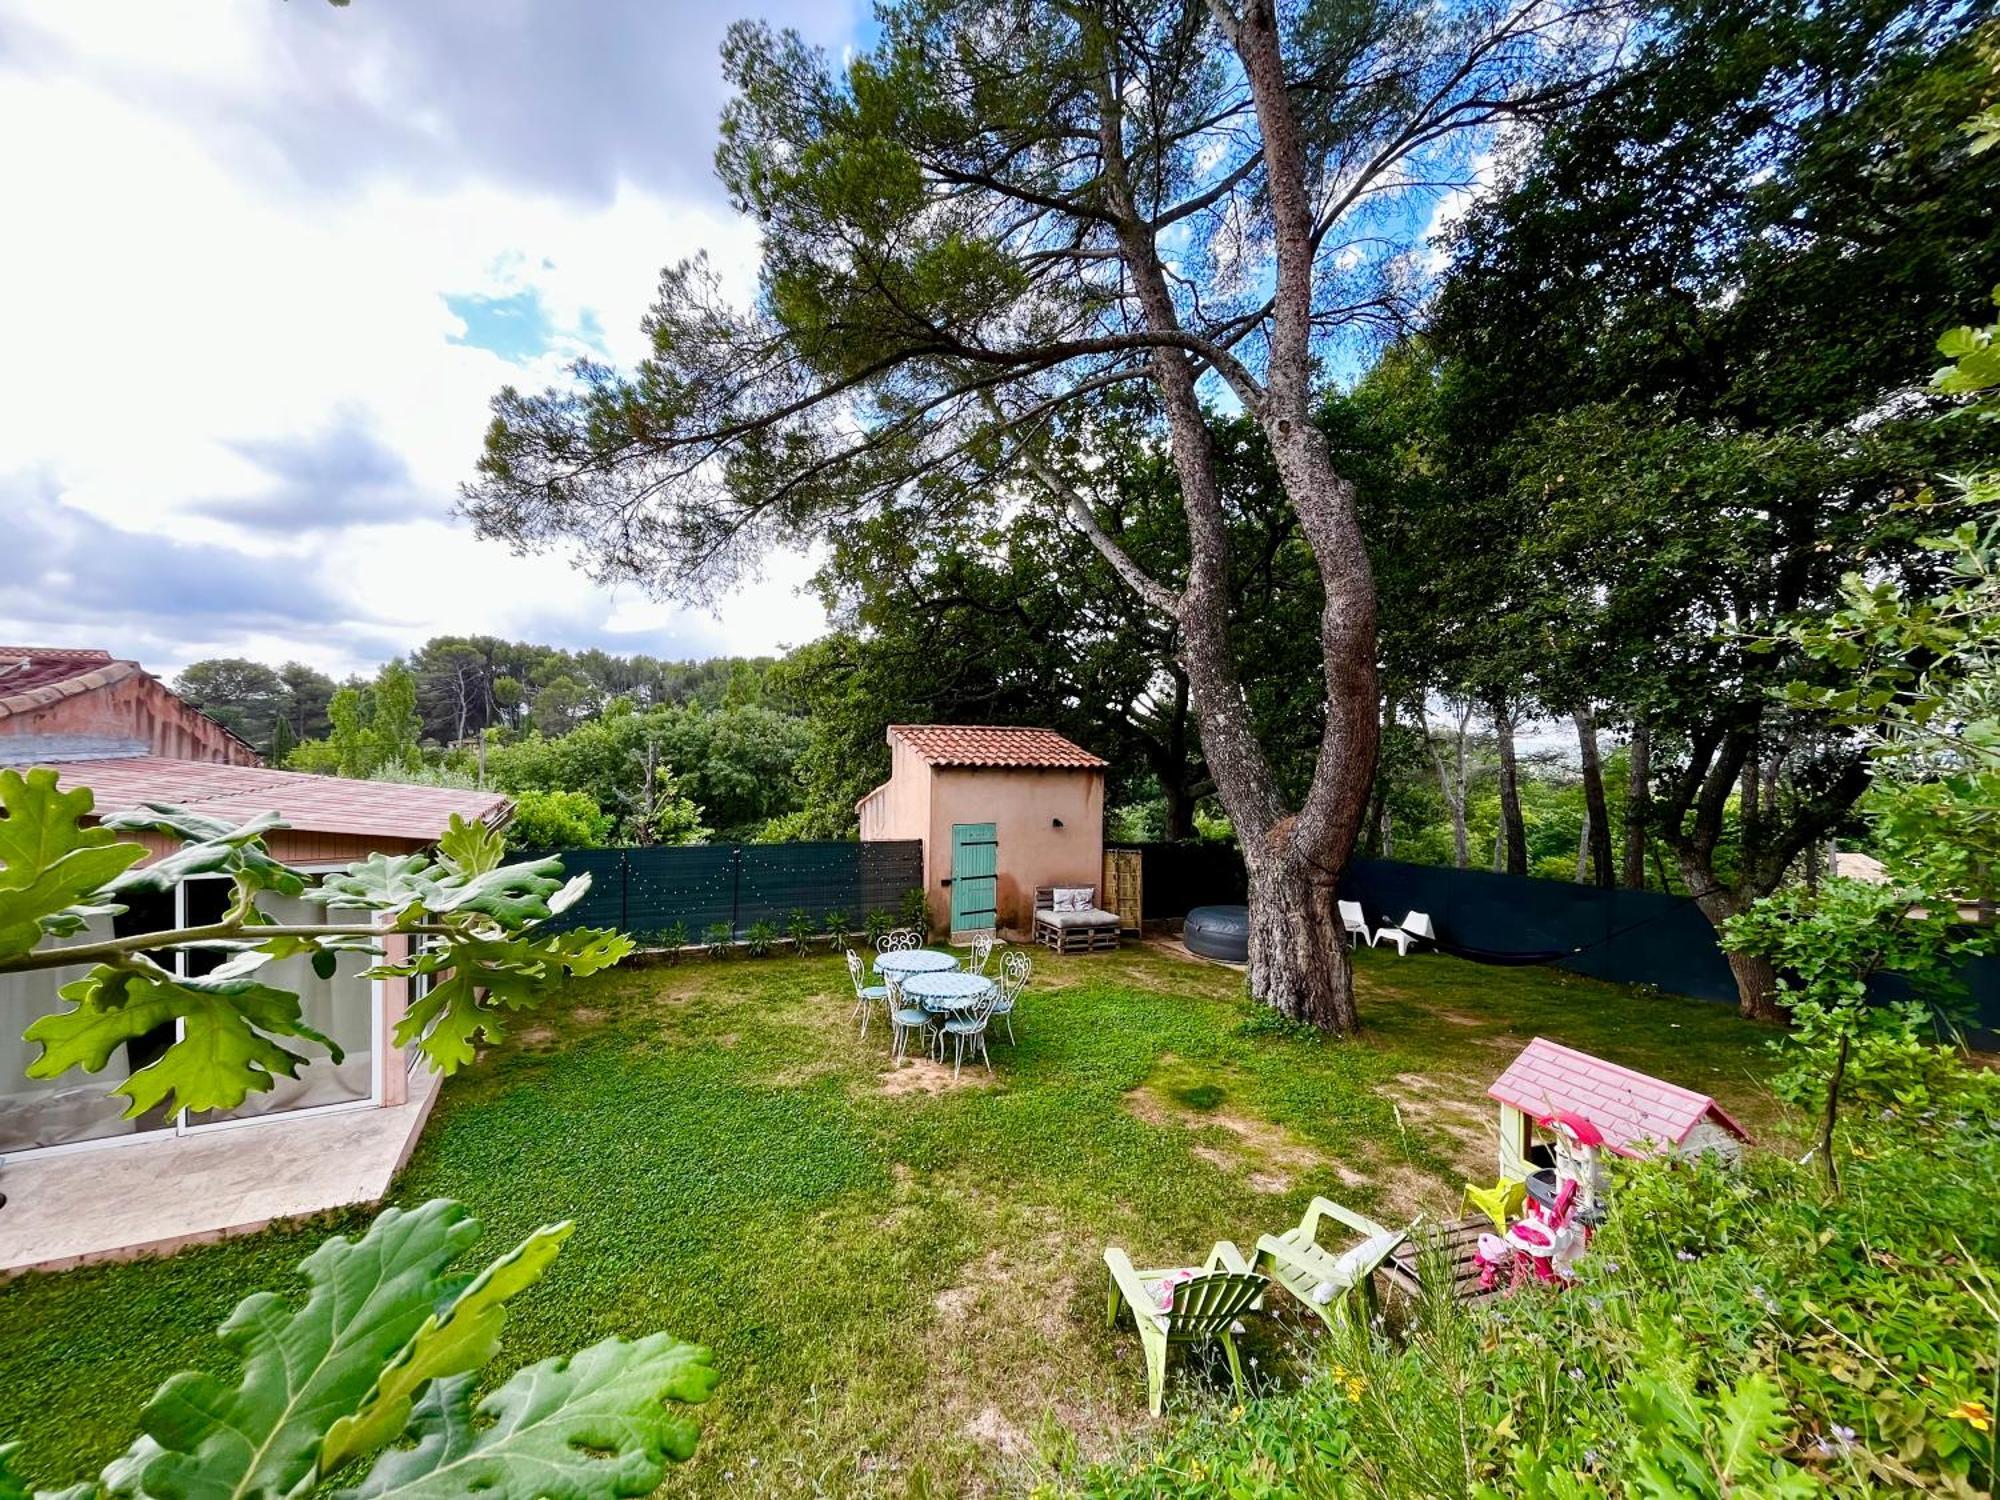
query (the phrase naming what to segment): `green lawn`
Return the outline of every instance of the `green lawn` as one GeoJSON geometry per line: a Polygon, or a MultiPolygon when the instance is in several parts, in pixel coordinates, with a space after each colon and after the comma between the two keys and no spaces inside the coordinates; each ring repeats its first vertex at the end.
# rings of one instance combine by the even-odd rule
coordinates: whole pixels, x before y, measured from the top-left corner
{"type": "MultiPolygon", "coordinates": [[[[1711,1091],[1757,1129],[1771,1109],[1757,1082],[1763,1038],[1725,1008],[1638,993],[1537,969],[1486,968],[1439,956],[1361,955],[1365,1038],[1338,1045],[1247,1028],[1240,974],[1151,947],[1067,960],[1043,954],[1017,1020],[1019,1046],[995,1045],[998,1078],[949,1089],[927,1066],[889,1072],[885,1031],[856,1041],[844,969],[829,957],[619,970],[573,986],[562,1005],[450,1082],[396,1196],[405,1204],[448,1195],[476,1210],[493,1253],[544,1221],[575,1218],[579,1229],[549,1278],[514,1304],[506,1367],[599,1339],[663,1328],[712,1346],[724,1375],[695,1464],[669,1477],[672,1493],[959,1493],[1020,1488],[1053,1460],[1105,1452],[1148,1426],[1135,1340],[1103,1328],[1102,1246],[1120,1242],[1142,1263],[1197,1259],[1218,1236],[1248,1244],[1323,1192],[1385,1217],[1454,1210],[1461,1175],[1493,1179],[1494,1129],[1483,1091],[1521,1042],[1537,1032],[1711,1091]]],[[[222,1363],[211,1330],[252,1289],[296,1290],[292,1266],[331,1228],[358,1230],[367,1215],[349,1215],[148,1262],[26,1278],[0,1288],[0,1436],[25,1440],[22,1468],[44,1484],[70,1478],[124,1446],[145,1395],[175,1368],[222,1363]]],[[[1283,1343],[1265,1345],[1263,1379],[1287,1368],[1283,1343]]]]}

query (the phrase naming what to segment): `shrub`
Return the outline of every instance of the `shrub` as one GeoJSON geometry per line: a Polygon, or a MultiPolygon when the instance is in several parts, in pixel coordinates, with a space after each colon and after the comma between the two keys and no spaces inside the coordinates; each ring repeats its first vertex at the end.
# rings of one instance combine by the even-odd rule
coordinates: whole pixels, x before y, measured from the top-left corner
{"type": "Polygon", "coordinates": [[[899,900],[896,918],[898,926],[913,929],[923,935],[928,936],[930,925],[928,910],[924,892],[921,888],[909,888],[899,900]]]}
{"type": "Polygon", "coordinates": [[[505,830],[508,843],[512,849],[553,849],[602,847],[610,835],[614,821],[587,792],[557,790],[527,790],[515,795],[515,814],[505,830]]]}
{"type": "Polygon", "coordinates": [[[735,933],[731,924],[724,921],[717,921],[709,925],[705,931],[704,943],[709,957],[718,959],[726,956],[735,943],[735,933]]]}
{"type": "Polygon", "coordinates": [[[778,930],[774,923],[767,920],[757,920],[746,929],[745,944],[750,956],[760,958],[769,956],[778,937],[778,930]]]}
{"type": "Polygon", "coordinates": [[[830,910],[825,913],[822,919],[822,930],[827,939],[829,948],[837,948],[843,945],[852,930],[848,914],[840,910],[830,910]]]}
{"type": "Polygon", "coordinates": [[[876,910],[866,914],[863,924],[863,930],[869,945],[878,947],[883,937],[897,926],[896,917],[888,911],[876,910]]]}
{"type": "Polygon", "coordinates": [[[677,919],[660,930],[657,935],[657,942],[666,952],[669,962],[677,961],[681,950],[688,946],[690,939],[689,928],[684,920],[677,919]]]}
{"type": "Polygon", "coordinates": [[[796,954],[803,956],[808,952],[816,930],[814,921],[809,911],[802,908],[795,908],[787,915],[786,932],[796,954]]]}

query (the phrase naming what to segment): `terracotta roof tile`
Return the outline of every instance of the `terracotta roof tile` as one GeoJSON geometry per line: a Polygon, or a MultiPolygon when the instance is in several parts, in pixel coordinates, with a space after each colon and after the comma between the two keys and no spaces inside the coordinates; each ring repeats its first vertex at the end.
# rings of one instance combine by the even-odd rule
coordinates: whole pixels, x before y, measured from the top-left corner
{"type": "Polygon", "coordinates": [[[135,662],[113,659],[107,651],[97,649],[18,646],[0,646],[0,716],[34,709],[123,679],[141,670],[135,662]]]}
{"type": "Polygon", "coordinates": [[[1601,1131],[1610,1150],[1626,1156],[1642,1155],[1647,1141],[1678,1145],[1705,1119],[1711,1119],[1733,1134],[1748,1141],[1748,1134],[1711,1098],[1538,1037],[1511,1063],[1487,1092],[1491,1098],[1538,1117],[1568,1109],[1586,1117],[1601,1131]]]}
{"type": "Polygon", "coordinates": [[[275,810],[290,827],[304,830],[430,842],[443,835],[453,811],[470,820],[497,822],[512,809],[508,799],[497,793],[363,781],[252,767],[141,756],[64,763],[56,767],[64,784],[92,788],[98,816],[152,802],[170,803],[236,822],[275,810]]]}
{"type": "Polygon", "coordinates": [[[1049,729],[1011,726],[891,725],[888,732],[892,740],[899,739],[912,748],[921,759],[932,766],[969,767],[1105,768],[1109,763],[1049,729]]]}

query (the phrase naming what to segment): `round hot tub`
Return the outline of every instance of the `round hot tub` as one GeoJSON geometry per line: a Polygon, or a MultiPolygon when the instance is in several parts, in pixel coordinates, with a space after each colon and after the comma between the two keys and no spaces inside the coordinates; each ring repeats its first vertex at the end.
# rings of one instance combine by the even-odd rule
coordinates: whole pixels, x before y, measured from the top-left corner
{"type": "Polygon", "coordinates": [[[1249,926],[1248,907],[1243,905],[1215,905],[1195,908],[1187,914],[1183,931],[1183,943],[1192,953],[1232,963],[1247,963],[1249,926]]]}

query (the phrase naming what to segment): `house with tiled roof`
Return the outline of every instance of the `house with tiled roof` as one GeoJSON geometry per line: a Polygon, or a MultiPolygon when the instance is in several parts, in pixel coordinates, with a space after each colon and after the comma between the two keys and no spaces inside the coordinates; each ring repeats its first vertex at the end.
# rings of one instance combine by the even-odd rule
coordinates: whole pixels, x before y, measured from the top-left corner
{"type": "Polygon", "coordinates": [[[1034,890],[1047,886],[1096,886],[1102,878],[1106,760],[1051,730],[1037,727],[981,725],[891,725],[886,732],[891,752],[891,778],[856,803],[862,840],[922,840],[925,892],[934,925],[961,935],[1004,929],[1026,931],[1032,922],[1034,890]]]}
{"type": "MultiPolygon", "coordinates": [[[[306,1021],[340,1045],[341,1062],[317,1050],[307,1066],[224,1114],[149,1112],[128,1118],[111,1088],[155,1059],[172,1040],[170,1031],[124,1044],[98,1073],[29,1080],[24,1070],[34,1051],[22,1034],[35,1019],[64,1005],[57,992],[81,967],[0,975],[0,1157],[6,1157],[8,1206],[0,1214],[0,1272],[213,1237],[263,1220],[377,1199],[414,1141],[436,1091],[433,1077],[413,1071],[391,1034],[411,999],[408,979],[365,979],[366,957],[349,953],[324,977],[303,957],[271,963],[258,977],[299,994],[306,1021]],[[109,1248],[84,1230],[107,1194],[129,1201],[128,1221],[158,1230],[109,1248]],[[235,1162],[242,1151],[255,1152],[266,1168],[253,1185],[235,1162]],[[227,1194],[201,1186],[209,1169],[230,1185],[227,1194]],[[136,1212],[148,1193],[166,1196],[150,1214],[136,1212]]],[[[63,788],[89,787],[98,817],[157,803],[184,807],[235,823],[274,811],[284,823],[266,838],[275,857],[308,871],[337,869],[375,853],[408,854],[434,845],[455,815],[497,826],[512,813],[509,799],[494,793],[323,777],[265,767],[251,746],[133,663],[100,650],[0,647],[0,768],[53,767],[63,788]]],[[[231,884],[221,876],[193,876],[163,894],[132,895],[126,911],[94,918],[78,942],[147,933],[217,919],[228,901],[231,884]]],[[[260,904],[278,920],[322,921],[325,909],[269,892],[260,904]]],[[[177,952],[161,959],[183,973],[205,973],[221,955],[177,952]]],[[[136,834],[157,859],[178,841],[136,834]]]]}
{"type": "Polygon", "coordinates": [[[1533,1127],[1557,1115],[1581,1117],[1597,1129],[1605,1149],[1627,1159],[1663,1155],[1694,1156],[1711,1153],[1733,1161],[1750,1136],[1712,1097],[1536,1036],[1487,1090],[1499,1107],[1501,1175],[1525,1180],[1540,1163],[1533,1157],[1533,1127]]]}
{"type": "Polygon", "coordinates": [[[191,706],[133,660],[115,658],[102,649],[0,646],[0,761],[16,764],[136,755],[245,766],[261,764],[257,751],[224,725],[191,706]]]}

